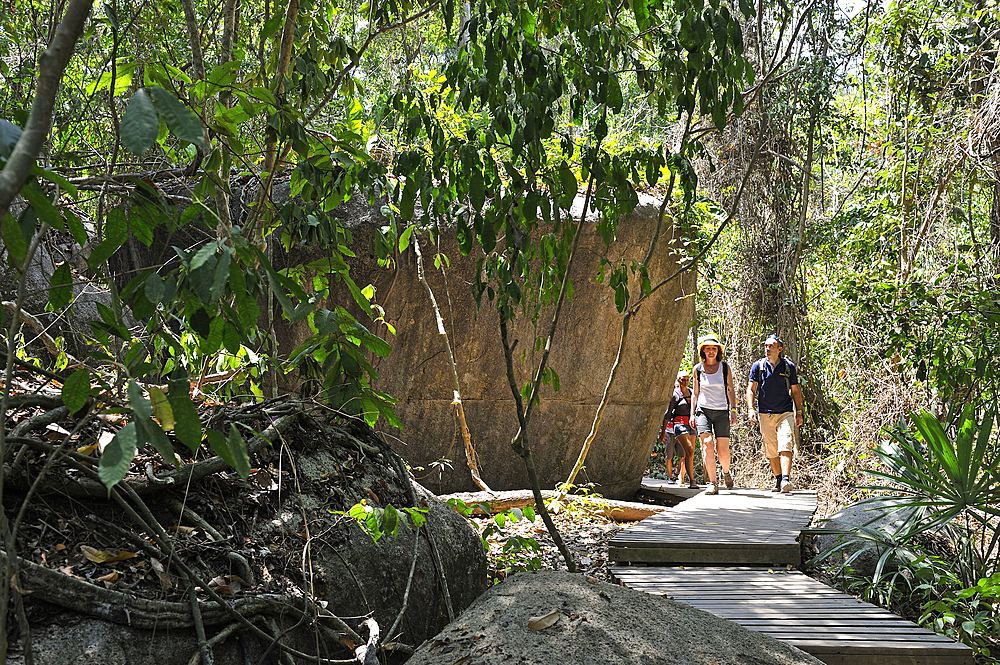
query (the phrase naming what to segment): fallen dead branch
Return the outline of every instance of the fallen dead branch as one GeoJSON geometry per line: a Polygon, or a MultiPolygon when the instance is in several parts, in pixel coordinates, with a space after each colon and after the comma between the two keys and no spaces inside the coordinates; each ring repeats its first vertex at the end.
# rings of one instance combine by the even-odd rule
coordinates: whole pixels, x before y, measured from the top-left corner
{"type": "MultiPolygon", "coordinates": [[[[618,522],[628,522],[637,521],[668,510],[666,506],[659,506],[601,498],[567,495],[552,490],[542,490],[542,496],[545,501],[560,499],[568,504],[577,503],[579,507],[601,513],[611,520],[618,522]]],[[[443,501],[457,499],[474,508],[474,514],[483,515],[483,510],[478,506],[485,505],[490,507],[492,514],[500,513],[512,508],[522,508],[529,505],[534,506],[536,502],[531,490],[511,490],[513,491],[458,493],[438,496],[443,501]]]]}

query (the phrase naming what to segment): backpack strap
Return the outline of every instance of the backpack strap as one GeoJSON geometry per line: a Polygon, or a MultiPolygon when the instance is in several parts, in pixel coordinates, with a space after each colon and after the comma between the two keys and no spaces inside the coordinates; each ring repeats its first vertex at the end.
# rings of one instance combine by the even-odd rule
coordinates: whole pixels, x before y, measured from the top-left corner
{"type": "Polygon", "coordinates": [[[724,392],[726,399],[727,405],[727,409],[731,409],[733,407],[730,403],[728,392],[729,386],[729,369],[728,364],[725,360],[721,362],[724,382],[724,392]]]}

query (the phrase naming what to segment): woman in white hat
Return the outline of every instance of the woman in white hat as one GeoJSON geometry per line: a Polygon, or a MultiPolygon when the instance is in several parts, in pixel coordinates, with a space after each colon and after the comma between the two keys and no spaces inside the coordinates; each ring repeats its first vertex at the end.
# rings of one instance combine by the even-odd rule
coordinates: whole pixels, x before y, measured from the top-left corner
{"type": "Polygon", "coordinates": [[[702,443],[703,459],[707,482],[706,494],[718,494],[716,464],[716,451],[723,473],[723,478],[727,489],[733,489],[734,483],[730,471],[731,456],[729,447],[730,429],[736,422],[736,415],[732,408],[737,404],[729,365],[724,361],[725,349],[715,335],[707,335],[699,339],[698,351],[702,361],[694,367],[691,406],[698,435],[702,443]]]}

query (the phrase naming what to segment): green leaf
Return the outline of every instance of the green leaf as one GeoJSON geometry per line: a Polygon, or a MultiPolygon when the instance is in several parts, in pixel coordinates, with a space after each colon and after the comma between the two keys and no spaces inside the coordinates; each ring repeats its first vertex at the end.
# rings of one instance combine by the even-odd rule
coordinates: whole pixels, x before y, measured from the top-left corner
{"type": "Polygon", "coordinates": [[[645,32],[651,25],[648,7],[646,0],[631,0],[632,8],[635,16],[636,24],[640,32],[645,32]]]}
{"type": "Polygon", "coordinates": [[[88,260],[88,264],[93,270],[104,264],[125,242],[127,238],[128,228],[124,210],[120,208],[113,208],[108,212],[104,228],[105,239],[95,248],[88,260]]]}
{"type": "Polygon", "coordinates": [[[149,419],[137,421],[140,431],[141,436],[154,447],[165,461],[176,467],[176,456],[173,445],[159,424],[154,421],[149,419]]]}
{"type": "Polygon", "coordinates": [[[474,167],[471,172],[469,182],[469,190],[470,202],[474,210],[478,212],[482,209],[486,199],[486,195],[485,180],[482,172],[478,167],[474,167]]]}
{"type": "Polygon", "coordinates": [[[145,397],[142,390],[134,380],[130,379],[127,384],[127,388],[129,403],[137,418],[145,420],[150,418],[153,414],[153,410],[149,401],[145,397]]]}
{"type": "Polygon", "coordinates": [[[568,210],[571,208],[578,191],[578,182],[573,171],[565,161],[561,161],[559,168],[559,179],[563,190],[560,205],[563,209],[568,210]]]}
{"type": "Polygon", "coordinates": [[[235,355],[239,352],[242,342],[242,338],[239,329],[234,325],[227,321],[223,331],[223,345],[228,352],[235,355]]]}
{"type": "Polygon", "coordinates": [[[68,231],[81,248],[83,247],[89,239],[86,230],[78,216],[71,209],[65,209],[64,213],[64,217],[68,231]]]}
{"type": "Polygon", "coordinates": [[[205,135],[203,126],[199,118],[175,96],[158,86],[152,86],[148,89],[153,104],[159,115],[177,138],[199,146],[204,150],[210,151],[210,146],[205,135]]]}
{"type": "Polygon", "coordinates": [[[20,225],[16,222],[12,216],[8,213],[4,218],[1,232],[8,251],[10,260],[19,265],[26,259],[29,243],[25,238],[20,225]]]}
{"type": "Polygon", "coordinates": [[[149,94],[144,88],[140,88],[134,94],[127,107],[120,123],[120,133],[122,145],[135,155],[140,156],[155,143],[159,128],[159,118],[149,94]]]}
{"type": "Polygon", "coordinates": [[[213,451],[226,462],[226,464],[235,469],[235,460],[230,449],[228,442],[223,434],[213,429],[209,429],[206,433],[206,439],[213,451]]]}
{"type": "Polygon", "coordinates": [[[202,431],[201,422],[196,409],[188,393],[190,384],[185,380],[170,381],[170,387],[168,398],[175,421],[174,428],[175,436],[193,452],[197,451],[201,444],[202,438],[202,431]]]}
{"type": "Polygon", "coordinates": [[[215,254],[218,249],[218,242],[210,242],[198,250],[198,251],[190,261],[189,270],[193,272],[202,266],[215,254]]]}
{"type": "Polygon", "coordinates": [[[125,477],[129,469],[137,448],[141,443],[135,422],[131,422],[116,433],[114,437],[104,450],[100,459],[98,473],[100,479],[109,489],[125,477]]]}
{"type": "Polygon", "coordinates": [[[383,532],[394,537],[397,535],[399,526],[399,516],[397,511],[391,504],[386,506],[383,515],[383,523],[382,528],[383,532]]]}
{"type": "Polygon", "coordinates": [[[60,310],[67,306],[72,301],[73,295],[73,280],[69,264],[65,262],[57,267],[50,280],[49,307],[54,311],[60,310]]]}
{"type": "Polygon", "coordinates": [[[213,355],[221,348],[223,341],[223,332],[225,325],[225,318],[220,315],[216,315],[211,322],[209,332],[200,346],[200,351],[206,355],[213,355]]]}
{"type": "Polygon", "coordinates": [[[611,110],[617,113],[621,111],[623,104],[623,97],[617,75],[613,72],[609,72],[606,102],[611,110]]]}
{"type": "Polygon", "coordinates": [[[409,225],[403,232],[399,237],[398,248],[399,252],[402,253],[408,249],[410,242],[411,237],[414,229],[414,225],[409,225]]]}
{"type": "Polygon", "coordinates": [[[76,413],[85,406],[90,395],[91,383],[90,372],[86,369],[79,369],[70,375],[65,381],[62,388],[62,399],[64,404],[71,413],[76,413]]]}
{"type": "Polygon", "coordinates": [[[233,466],[239,475],[245,480],[247,479],[251,468],[247,446],[243,438],[235,424],[231,424],[228,440],[229,447],[233,460],[233,466]]]}
{"type": "Polygon", "coordinates": [[[49,198],[49,196],[37,183],[33,181],[26,184],[20,192],[34,210],[38,220],[47,223],[54,228],[64,233],[66,228],[61,215],[58,209],[49,198]]]}
{"type": "Polygon", "coordinates": [[[150,386],[148,389],[153,414],[158,421],[163,430],[172,430],[175,425],[172,409],[168,399],[161,389],[155,386],[150,386]]]}
{"type": "Polygon", "coordinates": [[[153,272],[147,277],[144,289],[144,293],[149,302],[155,305],[162,301],[166,291],[163,279],[157,273],[153,272]]]}

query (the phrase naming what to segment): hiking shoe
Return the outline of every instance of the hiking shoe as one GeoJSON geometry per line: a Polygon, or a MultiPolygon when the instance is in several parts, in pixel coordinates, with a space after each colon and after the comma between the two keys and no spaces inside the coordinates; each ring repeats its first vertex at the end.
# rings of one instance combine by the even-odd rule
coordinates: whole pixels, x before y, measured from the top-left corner
{"type": "Polygon", "coordinates": [[[710,495],[718,495],[718,488],[716,484],[717,483],[709,482],[706,486],[705,494],[710,495]]]}
{"type": "Polygon", "coordinates": [[[794,485],[788,476],[782,476],[780,483],[780,493],[789,493],[794,489],[794,485]]]}
{"type": "Polygon", "coordinates": [[[732,490],[734,487],[734,481],[732,476],[730,472],[724,472],[724,478],[725,486],[727,490],[732,490]]]}
{"type": "Polygon", "coordinates": [[[781,490],[781,485],[782,475],[781,477],[780,475],[775,477],[775,483],[774,487],[772,487],[771,491],[774,492],[780,492],[781,490]]]}
{"type": "Polygon", "coordinates": [[[666,482],[666,484],[671,485],[676,485],[677,483],[676,479],[672,478],[668,478],[666,482]]]}

